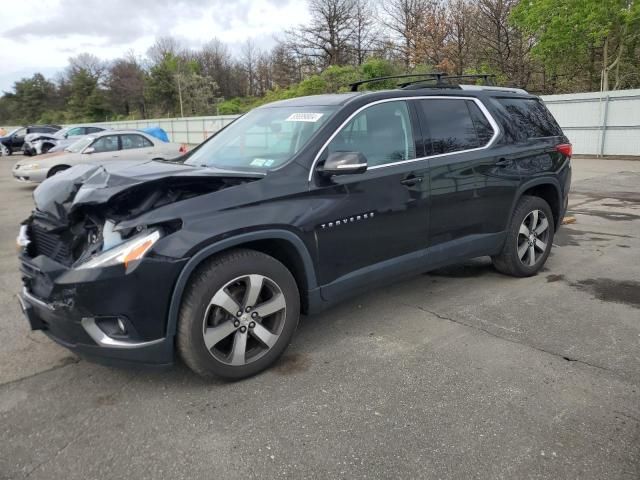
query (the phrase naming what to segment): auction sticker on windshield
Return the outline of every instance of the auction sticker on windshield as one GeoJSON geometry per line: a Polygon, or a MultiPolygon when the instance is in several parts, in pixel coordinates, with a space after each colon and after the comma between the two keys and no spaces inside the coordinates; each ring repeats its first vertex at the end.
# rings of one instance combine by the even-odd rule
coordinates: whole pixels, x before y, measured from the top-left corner
{"type": "Polygon", "coordinates": [[[299,113],[294,113],[289,116],[285,121],[302,122],[317,122],[323,115],[323,113],[315,113],[297,112],[299,113]]]}

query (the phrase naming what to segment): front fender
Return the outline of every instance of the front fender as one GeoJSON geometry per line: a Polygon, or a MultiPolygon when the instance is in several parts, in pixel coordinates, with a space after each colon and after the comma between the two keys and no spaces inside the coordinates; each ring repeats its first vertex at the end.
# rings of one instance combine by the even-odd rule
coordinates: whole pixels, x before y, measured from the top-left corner
{"type": "Polygon", "coordinates": [[[295,248],[303,262],[305,276],[309,291],[317,290],[317,282],[312,258],[304,242],[295,234],[287,230],[269,229],[242,234],[216,242],[203,248],[191,257],[178,276],[171,298],[167,322],[167,336],[175,336],[179,312],[182,297],[189,279],[194,270],[204,261],[219,252],[257,240],[271,240],[275,239],[288,241],[295,248]]]}

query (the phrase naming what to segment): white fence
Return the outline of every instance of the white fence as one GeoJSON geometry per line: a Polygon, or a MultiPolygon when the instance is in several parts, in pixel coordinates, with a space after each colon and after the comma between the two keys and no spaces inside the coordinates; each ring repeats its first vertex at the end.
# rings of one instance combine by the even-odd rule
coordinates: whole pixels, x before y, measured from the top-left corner
{"type": "Polygon", "coordinates": [[[640,156],[640,89],[615,91],[543,96],[543,100],[553,114],[573,145],[573,152],[577,154],[640,156]]]}
{"type": "Polygon", "coordinates": [[[153,119],[110,122],[104,122],[99,124],[101,125],[116,129],[138,129],[157,126],[164,129],[172,142],[195,145],[200,143],[235,119],[237,115],[224,115],[222,116],[212,116],[180,118],[153,119]]]}
{"type": "MultiPolygon", "coordinates": [[[[599,92],[543,96],[543,99],[573,144],[573,150],[575,154],[640,156],[640,89],[632,90],[613,91],[604,93],[599,92]]],[[[107,122],[100,124],[115,128],[131,128],[136,129],[154,126],[158,126],[166,130],[171,141],[179,143],[198,144],[235,119],[235,115],[155,119],[130,121],[107,122]]]]}

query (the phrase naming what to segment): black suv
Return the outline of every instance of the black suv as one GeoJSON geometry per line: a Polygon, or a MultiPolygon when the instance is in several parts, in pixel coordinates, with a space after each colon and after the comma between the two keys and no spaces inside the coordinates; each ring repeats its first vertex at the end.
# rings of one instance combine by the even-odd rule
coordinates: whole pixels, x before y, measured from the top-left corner
{"type": "Polygon", "coordinates": [[[491,256],[498,271],[518,277],[535,275],[545,263],[566,207],[571,175],[571,146],[542,101],[520,89],[446,84],[430,88],[420,83],[393,90],[311,96],[268,104],[247,113],[178,161],[114,162],[109,166],[79,165],[45,181],[34,193],[36,208],[22,226],[18,240],[24,285],[20,301],[30,324],[79,354],[112,363],[172,364],[176,350],[189,367],[200,374],[239,378],[254,374],[272,364],[289,344],[301,313],[315,313],[347,297],[410,275],[480,256],[491,256]]]}

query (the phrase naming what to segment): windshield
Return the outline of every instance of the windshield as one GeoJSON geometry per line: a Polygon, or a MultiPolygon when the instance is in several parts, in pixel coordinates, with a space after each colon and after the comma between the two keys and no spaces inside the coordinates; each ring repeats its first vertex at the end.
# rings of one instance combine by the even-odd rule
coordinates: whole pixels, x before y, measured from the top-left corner
{"type": "Polygon", "coordinates": [[[270,170],[284,164],[300,151],[312,135],[328,120],[338,107],[314,106],[306,107],[269,107],[253,110],[230,125],[192,154],[185,164],[230,169],[270,170]]]}
{"type": "MultiPolygon", "coordinates": [[[[19,127],[11,131],[7,136],[11,136],[22,130],[26,131],[27,130],[23,127],[19,127]]],[[[21,133],[22,135],[22,132],[21,133]]]]}
{"type": "Polygon", "coordinates": [[[66,151],[73,153],[79,153],[91,143],[95,138],[93,137],[83,137],[65,148],[66,151]]]}
{"type": "Polygon", "coordinates": [[[54,137],[62,139],[70,129],[70,127],[66,127],[50,135],[54,136],[54,137]]]}

